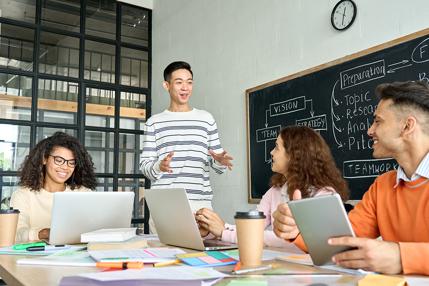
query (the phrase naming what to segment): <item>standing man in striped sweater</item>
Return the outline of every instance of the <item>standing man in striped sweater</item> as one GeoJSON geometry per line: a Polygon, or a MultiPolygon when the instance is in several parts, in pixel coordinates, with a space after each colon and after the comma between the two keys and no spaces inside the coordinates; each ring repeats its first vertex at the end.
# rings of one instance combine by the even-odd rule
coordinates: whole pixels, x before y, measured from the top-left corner
{"type": "Polygon", "coordinates": [[[221,146],[216,123],[213,117],[209,112],[193,108],[189,104],[189,100],[192,94],[193,82],[193,74],[189,63],[179,61],[170,63],[165,69],[163,86],[168,92],[170,96],[170,104],[168,109],[149,118],[146,123],[143,150],[141,156],[140,166],[144,175],[151,180],[153,189],[158,188],[181,187],[185,188],[191,207],[194,212],[201,208],[212,208],[211,204],[213,193],[210,183],[209,173],[210,167],[214,169],[216,173],[221,174],[228,168],[232,168],[231,160],[233,159],[221,146]]]}

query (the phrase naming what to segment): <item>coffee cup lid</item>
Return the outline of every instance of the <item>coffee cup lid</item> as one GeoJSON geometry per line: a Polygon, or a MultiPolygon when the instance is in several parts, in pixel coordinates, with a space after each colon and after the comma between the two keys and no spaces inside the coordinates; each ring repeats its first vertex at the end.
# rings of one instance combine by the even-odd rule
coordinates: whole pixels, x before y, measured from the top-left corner
{"type": "Polygon", "coordinates": [[[5,210],[1,210],[0,208],[0,214],[8,214],[19,213],[21,212],[17,209],[13,209],[12,207],[10,208],[5,210]]]}
{"type": "Polygon", "coordinates": [[[266,217],[264,213],[256,210],[250,210],[252,211],[242,212],[236,212],[236,213],[234,217],[236,219],[265,219],[266,217]]]}

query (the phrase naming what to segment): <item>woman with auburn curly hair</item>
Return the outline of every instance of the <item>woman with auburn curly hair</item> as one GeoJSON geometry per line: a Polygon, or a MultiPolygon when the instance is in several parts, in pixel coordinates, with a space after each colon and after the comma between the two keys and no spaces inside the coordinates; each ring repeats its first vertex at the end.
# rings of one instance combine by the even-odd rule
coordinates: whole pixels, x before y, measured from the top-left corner
{"type": "Polygon", "coordinates": [[[20,210],[16,237],[16,241],[20,242],[44,239],[49,239],[53,195],[55,192],[72,191],[87,191],[94,190],[97,184],[94,172],[93,162],[90,156],[80,142],[74,137],[62,132],[57,132],[53,135],[40,141],[30,152],[21,167],[20,174],[20,188],[12,194],[10,205],[13,207],[20,210]]]}
{"type": "MultiPolygon", "coordinates": [[[[290,243],[276,236],[272,230],[273,214],[279,204],[292,200],[293,192],[298,189],[301,190],[302,198],[334,193],[338,192],[344,202],[348,199],[348,187],[336,165],[329,148],[325,141],[317,132],[310,128],[301,126],[289,126],[282,129],[276,141],[276,146],[271,152],[272,160],[272,164],[271,168],[274,173],[270,181],[271,188],[265,193],[257,207],[258,210],[263,212],[266,216],[264,238],[264,243],[268,246],[282,247],[290,243]]],[[[236,230],[235,225],[225,224],[223,220],[214,212],[208,209],[200,209],[196,214],[196,218],[203,236],[210,233],[214,236],[222,240],[232,242],[236,242],[236,230]]]]}

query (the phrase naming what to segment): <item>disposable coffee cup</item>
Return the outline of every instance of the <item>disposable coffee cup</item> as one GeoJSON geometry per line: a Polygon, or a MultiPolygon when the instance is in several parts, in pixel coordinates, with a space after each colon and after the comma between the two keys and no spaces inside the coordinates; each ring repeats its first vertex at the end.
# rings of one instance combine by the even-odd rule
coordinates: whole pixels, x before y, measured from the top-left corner
{"type": "Polygon", "coordinates": [[[7,210],[0,210],[0,247],[10,246],[14,244],[15,242],[15,238],[18,220],[19,212],[19,210],[11,208],[7,210]]]}
{"type": "Polygon", "coordinates": [[[235,219],[236,226],[237,232],[237,238],[239,250],[239,256],[242,267],[253,267],[261,265],[262,261],[262,254],[264,242],[264,235],[265,219],[266,217],[263,212],[255,211],[243,212],[236,212],[235,219]]]}

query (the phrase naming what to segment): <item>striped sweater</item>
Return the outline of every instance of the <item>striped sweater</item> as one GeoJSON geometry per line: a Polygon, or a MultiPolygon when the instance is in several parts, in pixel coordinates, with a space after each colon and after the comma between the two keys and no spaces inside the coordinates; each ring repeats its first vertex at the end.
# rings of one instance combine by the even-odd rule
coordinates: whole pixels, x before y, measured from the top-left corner
{"type": "Polygon", "coordinates": [[[215,121],[211,114],[203,110],[199,110],[195,108],[188,112],[173,112],[166,110],[149,118],[146,123],[144,140],[140,163],[140,167],[143,173],[152,183],[152,188],[181,187],[185,188],[192,207],[193,202],[196,204],[206,201],[210,207],[213,194],[210,184],[209,175],[209,167],[211,167],[219,174],[223,173],[227,167],[217,164],[207,151],[210,149],[217,153],[223,152],[218,135],[217,126],[215,121]],[[172,173],[161,172],[159,167],[161,160],[167,156],[170,152],[174,152],[170,165],[172,173]]]}

